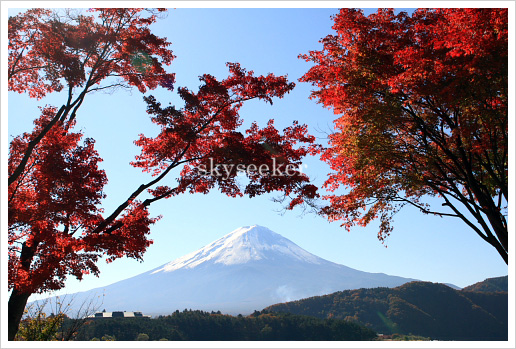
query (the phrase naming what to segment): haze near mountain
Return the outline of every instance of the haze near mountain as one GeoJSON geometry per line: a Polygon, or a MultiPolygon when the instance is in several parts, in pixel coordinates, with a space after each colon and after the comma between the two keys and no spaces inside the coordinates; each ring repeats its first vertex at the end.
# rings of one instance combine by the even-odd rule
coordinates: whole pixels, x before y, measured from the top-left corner
{"type": "Polygon", "coordinates": [[[367,273],[328,261],[312,254],[301,248],[291,241],[265,227],[255,225],[239,228],[208,245],[200,249],[150,271],[105,287],[74,294],[76,307],[86,299],[105,294],[102,307],[109,311],[141,311],[148,315],[169,314],[177,310],[192,309],[245,315],[273,304],[349,289],[380,287],[395,287],[414,280],[380,273],[367,273]]]}

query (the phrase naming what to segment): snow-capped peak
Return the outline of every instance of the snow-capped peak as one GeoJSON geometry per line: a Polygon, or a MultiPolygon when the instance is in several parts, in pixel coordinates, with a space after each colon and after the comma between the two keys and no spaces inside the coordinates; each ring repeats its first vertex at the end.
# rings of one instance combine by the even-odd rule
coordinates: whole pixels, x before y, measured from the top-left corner
{"type": "Polygon", "coordinates": [[[196,267],[203,263],[210,261],[211,263],[229,265],[242,264],[250,261],[263,260],[277,258],[289,258],[301,262],[316,264],[324,262],[322,259],[304,250],[289,240],[265,227],[254,225],[239,228],[200,249],[175,260],[163,266],[152,272],[153,274],[159,272],[168,272],[184,268],[188,269],[196,267]]]}

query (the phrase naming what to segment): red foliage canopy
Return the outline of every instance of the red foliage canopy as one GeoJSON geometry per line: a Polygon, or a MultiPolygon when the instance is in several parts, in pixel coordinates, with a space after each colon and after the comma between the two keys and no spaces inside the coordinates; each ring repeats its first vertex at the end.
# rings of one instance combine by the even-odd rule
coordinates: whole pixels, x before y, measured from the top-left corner
{"type": "Polygon", "coordinates": [[[334,169],[325,185],[334,192],[342,185],[349,190],[344,194],[326,196],[330,203],[322,212],[331,220],[341,220],[347,229],[356,224],[366,225],[378,217],[381,223],[378,236],[382,241],[391,231],[392,216],[405,204],[415,205],[423,212],[460,218],[487,242],[495,247],[506,262],[507,258],[508,142],[507,90],[508,86],[508,9],[418,9],[410,16],[403,12],[395,14],[393,10],[381,10],[367,17],[359,10],[342,9],[335,18],[335,34],[322,39],[323,49],[301,57],[316,64],[301,79],[318,87],[311,95],[326,107],[331,107],[338,116],[335,122],[336,132],[330,136],[330,146],[322,157],[334,169]],[[440,196],[450,211],[434,211],[420,200],[425,195],[440,196]]]}
{"type": "MultiPolygon", "coordinates": [[[[37,147],[27,166],[25,171],[9,189],[9,288],[15,287],[33,292],[43,289],[59,289],[66,274],[72,274],[81,279],[84,272],[99,273],[94,263],[98,257],[88,253],[79,253],[84,249],[83,238],[80,233],[73,237],[78,230],[89,229],[99,221],[101,212],[98,206],[104,196],[102,189],[107,180],[104,172],[97,167],[101,160],[93,147],[95,142],[91,139],[86,139],[83,145],[78,145],[82,135],[78,133],[65,132],[61,126],[55,126],[50,130],[37,147]],[[26,253],[22,259],[22,249],[35,247],[29,259],[26,253]]],[[[36,120],[34,131],[15,138],[11,143],[9,163],[9,170],[13,169],[21,159],[28,140],[44,126],[57,112],[54,108],[44,108],[40,118],[36,120]]]]}
{"type": "Polygon", "coordinates": [[[90,9],[95,15],[88,16],[68,10],[64,14],[42,9],[31,9],[24,13],[9,18],[8,26],[9,50],[8,58],[9,74],[9,90],[24,93],[28,92],[31,97],[40,99],[50,92],[62,90],[65,86],[70,90],[81,86],[90,91],[126,84],[137,87],[143,93],[148,88],[152,89],[159,85],[171,87],[174,80],[174,74],[166,74],[162,65],[169,65],[174,57],[171,51],[166,48],[169,44],[165,38],[160,38],[151,33],[148,27],[156,21],[156,14],[152,13],[148,16],[143,16],[145,9],[90,9]],[[106,77],[121,77],[120,81],[110,83],[105,86],[98,86],[106,77]]]}

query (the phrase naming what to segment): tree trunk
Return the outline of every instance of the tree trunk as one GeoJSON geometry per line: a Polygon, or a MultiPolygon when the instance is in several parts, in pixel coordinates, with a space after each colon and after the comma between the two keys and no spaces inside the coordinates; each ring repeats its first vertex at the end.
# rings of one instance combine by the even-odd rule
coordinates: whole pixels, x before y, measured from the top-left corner
{"type": "MultiPolygon", "coordinates": [[[[19,325],[28,299],[33,292],[28,291],[22,292],[16,288],[13,288],[8,304],[8,340],[13,341],[18,331],[19,325]]],[[[20,255],[20,264],[21,268],[28,272],[35,252],[39,244],[39,241],[35,240],[29,246],[26,241],[23,243],[20,255]]],[[[37,235],[38,232],[33,232],[37,235]]]]}
{"type": "Polygon", "coordinates": [[[31,293],[24,293],[20,292],[16,289],[13,289],[8,303],[8,340],[13,341],[18,331],[19,325],[28,299],[31,293]]]}

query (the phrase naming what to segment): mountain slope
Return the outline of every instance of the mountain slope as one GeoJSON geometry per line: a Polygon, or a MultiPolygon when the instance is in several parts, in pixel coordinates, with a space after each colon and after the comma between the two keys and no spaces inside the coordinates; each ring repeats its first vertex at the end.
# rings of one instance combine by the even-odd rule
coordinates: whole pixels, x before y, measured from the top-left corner
{"type": "Polygon", "coordinates": [[[388,334],[398,333],[411,334],[443,340],[507,340],[508,315],[507,311],[508,297],[507,293],[481,293],[455,290],[445,285],[426,282],[412,282],[392,289],[384,288],[350,290],[266,307],[265,311],[315,316],[321,318],[329,318],[344,319],[361,323],[381,333],[388,334]]]}
{"type": "Polygon", "coordinates": [[[203,248],[170,262],[150,271],[105,287],[75,294],[75,305],[93,296],[104,294],[103,308],[113,311],[119,310],[140,311],[150,315],[169,314],[176,310],[191,309],[210,311],[220,311],[231,314],[247,314],[271,304],[334,292],[338,290],[380,286],[394,287],[413,280],[379,273],[369,273],[360,271],[322,259],[304,250],[289,240],[264,227],[250,226],[237,229],[203,248]]]}

